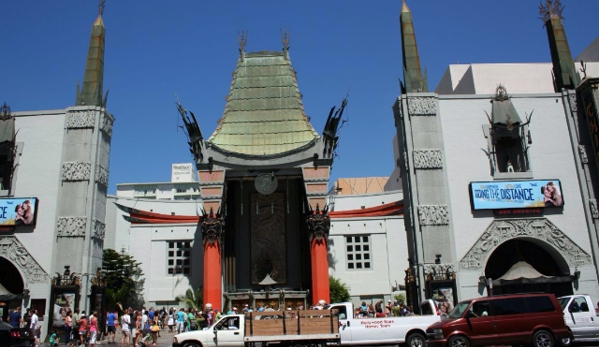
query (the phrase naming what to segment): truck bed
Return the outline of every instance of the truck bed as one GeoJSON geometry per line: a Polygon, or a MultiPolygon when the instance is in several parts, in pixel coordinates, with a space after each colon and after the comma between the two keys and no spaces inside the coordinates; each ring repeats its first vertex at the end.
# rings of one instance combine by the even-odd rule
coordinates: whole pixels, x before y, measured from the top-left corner
{"type": "Polygon", "coordinates": [[[246,342],[259,341],[292,340],[332,340],[339,339],[339,330],[338,317],[334,315],[328,310],[300,310],[296,311],[285,311],[253,312],[246,314],[245,325],[245,335],[244,339],[246,342]]]}

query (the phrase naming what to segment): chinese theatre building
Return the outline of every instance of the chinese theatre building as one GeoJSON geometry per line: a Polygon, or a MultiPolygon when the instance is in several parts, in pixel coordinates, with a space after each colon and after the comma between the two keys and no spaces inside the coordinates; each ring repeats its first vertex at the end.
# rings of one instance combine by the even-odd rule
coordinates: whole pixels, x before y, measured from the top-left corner
{"type": "MultiPolygon", "coordinates": [[[[583,292],[599,300],[597,252],[596,153],[592,138],[595,129],[597,88],[587,76],[583,85],[574,66],[563,28],[559,4],[550,1],[540,7],[548,34],[552,63],[520,64],[471,64],[450,66],[433,94],[429,93],[422,75],[410,12],[405,5],[401,15],[404,57],[404,87],[394,106],[400,151],[398,160],[401,164],[410,267],[406,271],[407,296],[415,303],[419,298],[430,297],[453,304],[458,300],[485,295],[521,292],[550,292],[558,296],[583,292]]],[[[597,63],[589,63],[586,71],[597,70],[597,63]]]]}
{"type": "MultiPolygon", "coordinates": [[[[337,140],[337,132],[346,99],[336,111],[332,108],[321,136],[314,130],[304,110],[295,72],[291,63],[285,33],[282,51],[245,52],[245,35],[240,36],[240,53],[223,114],[218,126],[209,138],[204,138],[194,114],[178,106],[186,127],[190,148],[194,156],[202,201],[196,217],[161,215],[146,210],[125,208],[126,202],[119,202],[121,209],[129,213],[128,219],[132,224],[155,223],[189,223],[196,235],[194,239],[181,245],[194,255],[193,264],[202,266],[193,270],[190,285],[203,288],[203,301],[222,308],[240,304],[294,307],[313,304],[321,300],[329,301],[329,274],[327,240],[330,224],[326,203],[330,173],[337,140]]],[[[160,302],[151,295],[147,300],[160,302]]],[[[180,247],[175,241],[173,248],[180,247]]],[[[191,259],[182,259],[182,264],[191,259]]]]}

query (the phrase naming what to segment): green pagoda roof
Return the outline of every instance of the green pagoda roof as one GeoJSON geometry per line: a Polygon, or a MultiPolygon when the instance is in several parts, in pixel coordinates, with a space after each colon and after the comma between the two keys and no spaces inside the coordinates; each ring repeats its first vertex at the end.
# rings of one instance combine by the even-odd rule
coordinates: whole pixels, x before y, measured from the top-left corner
{"type": "Polygon", "coordinates": [[[225,109],[216,129],[208,141],[211,145],[227,152],[256,156],[270,156],[295,151],[315,141],[318,136],[305,113],[297,83],[296,75],[288,56],[288,51],[266,51],[246,53],[242,50],[233,77],[225,109]]]}

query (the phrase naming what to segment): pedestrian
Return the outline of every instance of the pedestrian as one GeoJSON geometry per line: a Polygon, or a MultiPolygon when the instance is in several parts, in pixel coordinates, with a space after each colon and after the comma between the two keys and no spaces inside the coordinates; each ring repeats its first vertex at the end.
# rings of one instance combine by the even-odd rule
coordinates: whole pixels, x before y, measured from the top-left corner
{"type": "Polygon", "coordinates": [[[94,347],[97,338],[98,326],[97,315],[97,311],[93,311],[89,321],[89,332],[90,338],[89,343],[89,347],[94,347]]]}
{"type": "Polygon", "coordinates": [[[21,307],[17,307],[14,311],[10,313],[9,320],[10,325],[14,328],[19,328],[22,320],[21,315],[21,307]]]}
{"type": "Polygon", "coordinates": [[[31,311],[32,313],[29,327],[31,334],[34,338],[34,342],[35,346],[38,346],[40,342],[40,330],[41,326],[39,324],[39,318],[37,314],[37,309],[36,311],[35,309],[31,311]]]}
{"type": "Polygon", "coordinates": [[[131,308],[127,309],[129,310],[126,310],[121,318],[121,324],[120,322],[122,335],[121,338],[121,347],[129,347],[131,332],[131,318],[130,316],[131,308]]]}
{"type": "Polygon", "coordinates": [[[180,308],[180,309],[177,313],[176,330],[178,334],[184,331],[185,314],[183,308],[180,308]]]}
{"type": "Polygon", "coordinates": [[[59,341],[58,335],[56,331],[57,330],[54,330],[51,335],[49,339],[50,345],[50,346],[55,347],[59,341]]]}
{"type": "Polygon", "coordinates": [[[150,329],[152,337],[153,345],[154,346],[156,346],[158,338],[158,334],[160,330],[160,326],[158,325],[157,321],[153,321],[150,329]]]}
{"type": "Polygon", "coordinates": [[[169,332],[173,332],[173,330],[175,325],[176,317],[175,319],[175,314],[173,309],[172,307],[169,311],[167,324],[169,328],[169,332]]]}
{"type": "Polygon", "coordinates": [[[82,311],[78,322],[78,328],[80,344],[82,346],[84,346],[84,338],[87,334],[87,331],[88,321],[84,311],[82,311]]]}
{"type": "Polygon", "coordinates": [[[112,336],[112,343],[116,342],[115,341],[115,335],[116,331],[115,322],[117,319],[117,315],[113,312],[109,311],[107,315],[107,339],[109,343],[111,339],[112,336]]]}
{"type": "Polygon", "coordinates": [[[65,317],[64,334],[64,340],[65,344],[69,344],[70,340],[70,337],[72,329],[72,312],[68,311],[65,317]]]}

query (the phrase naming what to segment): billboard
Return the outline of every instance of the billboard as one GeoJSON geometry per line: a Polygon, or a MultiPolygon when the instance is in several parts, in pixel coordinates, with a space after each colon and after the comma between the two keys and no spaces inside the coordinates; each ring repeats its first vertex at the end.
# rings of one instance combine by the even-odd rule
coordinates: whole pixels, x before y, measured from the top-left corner
{"type": "Polygon", "coordinates": [[[37,211],[38,199],[33,197],[29,197],[25,198],[0,198],[0,227],[11,227],[29,225],[35,225],[36,221],[37,211]]]}
{"type": "Polygon", "coordinates": [[[533,209],[563,206],[563,198],[560,180],[527,180],[525,181],[503,181],[481,182],[470,182],[470,189],[471,205],[473,210],[519,209],[533,209]]]}

